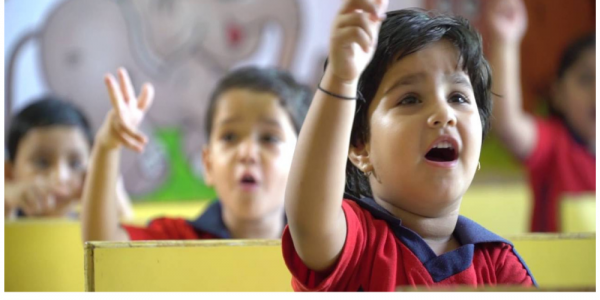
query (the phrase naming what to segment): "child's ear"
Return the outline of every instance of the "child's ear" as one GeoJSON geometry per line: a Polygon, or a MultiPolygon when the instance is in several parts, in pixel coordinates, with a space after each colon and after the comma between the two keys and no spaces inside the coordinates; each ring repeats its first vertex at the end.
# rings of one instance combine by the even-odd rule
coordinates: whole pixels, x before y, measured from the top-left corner
{"type": "Polygon", "coordinates": [[[13,178],[13,165],[10,161],[6,160],[5,161],[5,179],[12,180],[13,178]]]}
{"type": "Polygon", "coordinates": [[[373,171],[372,162],[371,164],[369,153],[369,144],[359,144],[358,146],[352,145],[350,147],[348,156],[353,165],[355,166],[364,173],[373,171]]]}
{"type": "Polygon", "coordinates": [[[213,185],[212,170],[212,160],[210,149],[208,146],[203,146],[202,153],[204,172],[204,179],[205,183],[207,186],[212,187],[213,185]]]}

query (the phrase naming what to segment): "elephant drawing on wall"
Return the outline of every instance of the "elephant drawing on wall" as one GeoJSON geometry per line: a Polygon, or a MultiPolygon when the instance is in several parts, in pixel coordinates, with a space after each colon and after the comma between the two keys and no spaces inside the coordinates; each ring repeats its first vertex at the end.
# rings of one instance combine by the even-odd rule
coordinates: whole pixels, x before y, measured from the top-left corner
{"type": "MultiPolygon", "coordinates": [[[[201,178],[201,146],[204,141],[204,115],[209,95],[219,78],[231,69],[240,65],[253,63],[262,56],[263,64],[289,69],[294,59],[301,28],[301,18],[297,0],[64,0],[50,13],[42,26],[26,38],[38,41],[43,78],[51,92],[75,102],[88,114],[95,129],[99,127],[110,107],[102,77],[107,72],[114,72],[119,65],[127,68],[134,84],[138,88],[145,82],[152,82],[157,93],[142,130],[151,137],[159,129],[179,129],[182,136],[181,148],[197,175],[201,178]]],[[[154,191],[163,184],[170,172],[169,160],[163,146],[152,137],[146,151],[141,155],[128,151],[123,151],[122,170],[127,190],[135,196],[154,191]]],[[[11,57],[7,77],[11,77],[12,69],[22,41],[11,57]]],[[[10,112],[11,93],[7,92],[5,105],[10,112]]]]}

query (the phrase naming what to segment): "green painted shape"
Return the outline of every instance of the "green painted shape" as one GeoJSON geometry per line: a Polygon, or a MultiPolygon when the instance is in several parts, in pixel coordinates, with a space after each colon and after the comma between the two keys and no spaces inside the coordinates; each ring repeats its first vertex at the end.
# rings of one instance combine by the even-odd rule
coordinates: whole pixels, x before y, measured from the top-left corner
{"type": "Polygon", "coordinates": [[[167,153],[167,159],[170,166],[170,172],[163,185],[155,191],[151,193],[134,197],[134,200],[138,200],[162,202],[168,202],[202,200],[207,200],[216,198],[216,194],[213,188],[208,187],[204,182],[195,176],[191,167],[182,149],[182,135],[180,129],[176,128],[163,128],[156,131],[154,137],[164,148],[167,153]]]}

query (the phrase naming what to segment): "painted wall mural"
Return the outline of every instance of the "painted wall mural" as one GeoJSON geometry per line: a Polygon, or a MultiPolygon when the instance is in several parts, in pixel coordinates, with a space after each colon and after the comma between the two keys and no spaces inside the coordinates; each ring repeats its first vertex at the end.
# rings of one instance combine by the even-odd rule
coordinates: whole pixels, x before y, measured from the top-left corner
{"type": "MultiPolygon", "coordinates": [[[[231,0],[227,1],[211,0],[68,0],[57,5],[39,29],[22,37],[21,45],[34,38],[38,43],[43,77],[52,92],[70,99],[83,108],[97,129],[109,108],[102,76],[122,65],[129,69],[134,85],[138,86],[147,81],[152,82],[156,89],[156,99],[142,130],[153,137],[147,151],[140,155],[124,150],[122,170],[128,191],[133,194],[148,194],[160,187],[172,172],[168,152],[156,131],[163,129],[176,129],[180,131],[179,147],[196,177],[201,178],[200,148],[204,140],[203,122],[206,99],[217,80],[231,68],[256,60],[259,56],[266,57],[264,64],[289,69],[293,60],[302,26],[297,0],[231,0]]],[[[4,105],[11,111],[12,95],[7,93],[4,105]]],[[[13,60],[18,56],[20,47],[16,46],[13,60]]]]}
{"type": "MultiPolygon", "coordinates": [[[[9,121],[10,115],[34,98],[46,93],[54,93],[78,104],[90,119],[95,130],[99,127],[110,107],[102,77],[107,72],[114,72],[119,65],[127,68],[134,84],[138,88],[145,82],[153,82],[157,95],[141,130],[150,136],[150,143],[142,155],[124,150],[121,168],[127,190],[135,199],[166,200],[206,199],[214,196],[214,192],[202,183],[201,147],[205,140],[203,122],[207,99],[218,79],[231,69],[246,65],[276,66],[291,71],[300,81],[313,86],[320,80],[324,60],[327,54],[330,24],[342,0],[59,0],[6,0],[5,5],[5,29],[8,33],[5,48],[5,125],[9,121]],[[24,19],[34,19],[30,25],[16,25],[24,19]],[[31,89],[40,90],[28,96],[22,96],[31,89]]],[[[391,1],[390,10],[410,6],[419,6],[421,0],[391,1]]]]}

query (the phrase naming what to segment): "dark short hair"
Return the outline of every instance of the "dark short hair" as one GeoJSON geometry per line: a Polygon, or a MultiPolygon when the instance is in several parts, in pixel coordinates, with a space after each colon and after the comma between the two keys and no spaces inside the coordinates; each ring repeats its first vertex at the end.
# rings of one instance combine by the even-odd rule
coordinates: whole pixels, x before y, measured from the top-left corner
{"type": "Polygon", "coordinates": [[[592,32],[581,37],[576,40],[566,48],[562,55],[558,68],[557,77],[559,80],[562,79],[565,74],[579,59],[583,52],[591,48],[595,48],[595,32],[592,32]]]}
{"type": "Polygon", "coordinates": [[[302,124],[306,116],[312,95],[312,93],[308,87],[297,82],[289,72],[273,68],[245,67],[233,71],[220,80],[212,93],[205,119],[206,138],[210,137],[215,111],[216,103],[219,97],[226,92],[235,89],[244,89],[256,92],[264,92],[271,93],[278,97],[280,103],[290,117],[297,133],[299,133],[302,124]]]}
{"type": "MultiPolygon", "coordinates": [[[[369,136],[368,110],[385,74],[393,63],[405,57],[422,49],[429,44],[442,40],[450,41],[460,53],[459,67],[467,73],[472,85],[482,124],[482,135],[484,139],[490,127],[489,120],[492,108],[491,85],[491,73],[489,65],[483,55],[481,35],[464,18],[437,14],[419,9],[406,9],[388,12],[379,32],[378,44],[373,57],[359,79],[357,95],[358,99],[351,135],[351,144],[357,146],[367,141],[369,136]]],[[[346,192],[358,197],[365,196],[372,197],[372,192],[367,177],[348,160],[346,171],[346,192]]]]}
{"type": "Polygon", "coordinates": [[[48,95],[35,100],[12,118],[9,128],[7,137],[8,157],[11,162],[14,162],[18,151],[19,143],[28,132],[34,129],[55,126],[73,126],[82,130],[91,148],[93,136],[89,122],[83,113],[73,104],[56,96],[48,95]]]}

